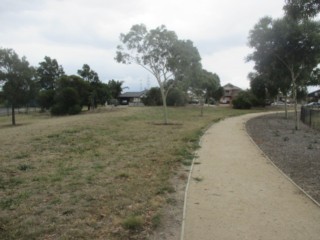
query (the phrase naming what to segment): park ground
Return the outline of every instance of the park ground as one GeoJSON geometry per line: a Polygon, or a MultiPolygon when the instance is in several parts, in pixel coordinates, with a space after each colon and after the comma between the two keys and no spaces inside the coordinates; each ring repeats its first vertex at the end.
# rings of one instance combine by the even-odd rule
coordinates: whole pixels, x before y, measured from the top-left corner
{"type": "Polygon", "coordinates": [[[196,107],[169,108],[170,125],[162,125],[162,107],[120,108],[103,108],[93,112],[88,112],[77,116],[53,117],[35,112],[17,115],[17,126],[11,127],[10,117],[4,116],[0,118],[0,139],[1,143],[0,162],[0,239],[67,239],[71,238],[96,239],[143,239],[150,238],[154,232],[166,222],[166,213],[169,208],[178,209],[181,202],[175,198],[177,187],[173,179],[185,184],[188,174],[187,169],[190,165],[200,137],[208,126],[224,118],[245,113],[243,111],[226,108],[206,108],[204,116],[200,117],[200,109],[196,107]]]}

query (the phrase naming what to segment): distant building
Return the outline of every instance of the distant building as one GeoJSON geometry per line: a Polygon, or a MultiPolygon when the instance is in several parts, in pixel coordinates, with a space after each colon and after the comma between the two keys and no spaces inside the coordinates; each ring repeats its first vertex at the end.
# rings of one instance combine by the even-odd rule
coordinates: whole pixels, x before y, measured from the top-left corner
{"type": "Polygon", "coordinates": [[[318,90],[317,90],[308,94],[308,102],[319,102],[320,100],[320,89],[318,90]]]}
{"type": "Polygon", "coordinates": [[[145,91],[137,92],[126,92],[120,95],[119,97],[119,101],[121,105],[138,106],[142,106],[144,105],[142,101],[142,99],[146,96],[147,90],[143,90],[145,91]]]}
{"type": "Polygon", "coordinates": [[[242,89],[229,83],[224,86],[223,85],[224,93],[220,100],[220,103],[226,104],[230,104],[235,97],[239,94],[239,92],[243,91],[242,89]]]}

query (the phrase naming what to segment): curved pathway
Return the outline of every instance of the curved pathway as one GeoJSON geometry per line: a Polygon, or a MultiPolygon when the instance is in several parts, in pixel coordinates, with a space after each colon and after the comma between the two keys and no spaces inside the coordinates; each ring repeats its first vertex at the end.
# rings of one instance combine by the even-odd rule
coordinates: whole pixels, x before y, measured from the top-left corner
{"type": "Polygon", "coordinates": [[[187,192],[185,214],[181,239],[186,240],[263,240],[314,240],[320,239],[320,208],[300,191],[297,187],[278,171],[251,140],[245,129],[245,122],[249,119],[260,114],[251,114],[238,117],[230,118],[213,125],[201,139],[201,146],[194,164],[187,192]]]}

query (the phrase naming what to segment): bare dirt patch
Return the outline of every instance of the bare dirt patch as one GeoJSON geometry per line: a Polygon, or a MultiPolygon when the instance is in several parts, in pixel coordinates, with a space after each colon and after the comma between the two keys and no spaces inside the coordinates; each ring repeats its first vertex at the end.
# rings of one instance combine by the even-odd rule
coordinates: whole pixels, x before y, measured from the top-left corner
{"type": "Polygon", "coordinates": [[[278,113],[276,114],[267,115],[252,119],[247,122],[247,130],[249,134],[266,155],[288,176],[318,202],[320,202],[320,131],[312,129],[300,122],[301,129],[297,131],[294,128],[294,121],[293,114],[289,114],[289,119],[284,119],[284,113],[278,113]]]}

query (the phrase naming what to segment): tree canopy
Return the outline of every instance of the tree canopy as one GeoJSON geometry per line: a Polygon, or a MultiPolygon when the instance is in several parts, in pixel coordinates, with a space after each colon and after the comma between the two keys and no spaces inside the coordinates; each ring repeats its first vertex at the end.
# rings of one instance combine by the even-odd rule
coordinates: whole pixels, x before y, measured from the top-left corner
{"type": "Polygon", "coordinates": [[[209,103],[210,99],[212,99],[216,98],[217,92],[219,91],[220,85],[220,80],[218,75],[216,74],[203,69],[200,70],[202,71],[195,71],[196,75],[194,75],[189,85],[189,89],[188,90],[198,99],[199,99],[201,107],[201,116],[203,115],[203,111],[204,103],[209,103]]]}
{"type": "Polygon", "coordinates": [[[41,89],[47,90],[51,90],[55,89],[56,85],[56,80],[58,79],[65,74],[62,66],[58,64],[57,60],[55,59],[51,59],[50,57],[46,56],[45,55],[44,61],[43,61],[39,63],[39,67],[37,68],[37,72],[39,79],[41,89]]]}
{"type": "Polygon", "coordinates": [[[84,64],[82,68],[77,71],[78,75],[82,77],[85,81],[92,83],[96,83],[100,82],[100,80],[98,74],[93,70],[92,70],[88,64],[84,64]]]}
{"type": "Polygon", "coordinates": [[[285,3],[284,9],[286,13],[286,15],[291,17],[295,19],[306,19],[311,17],[315,17],[320,11],[320,4],[319,0],[286,0],[286,5],[285,3]]]}

